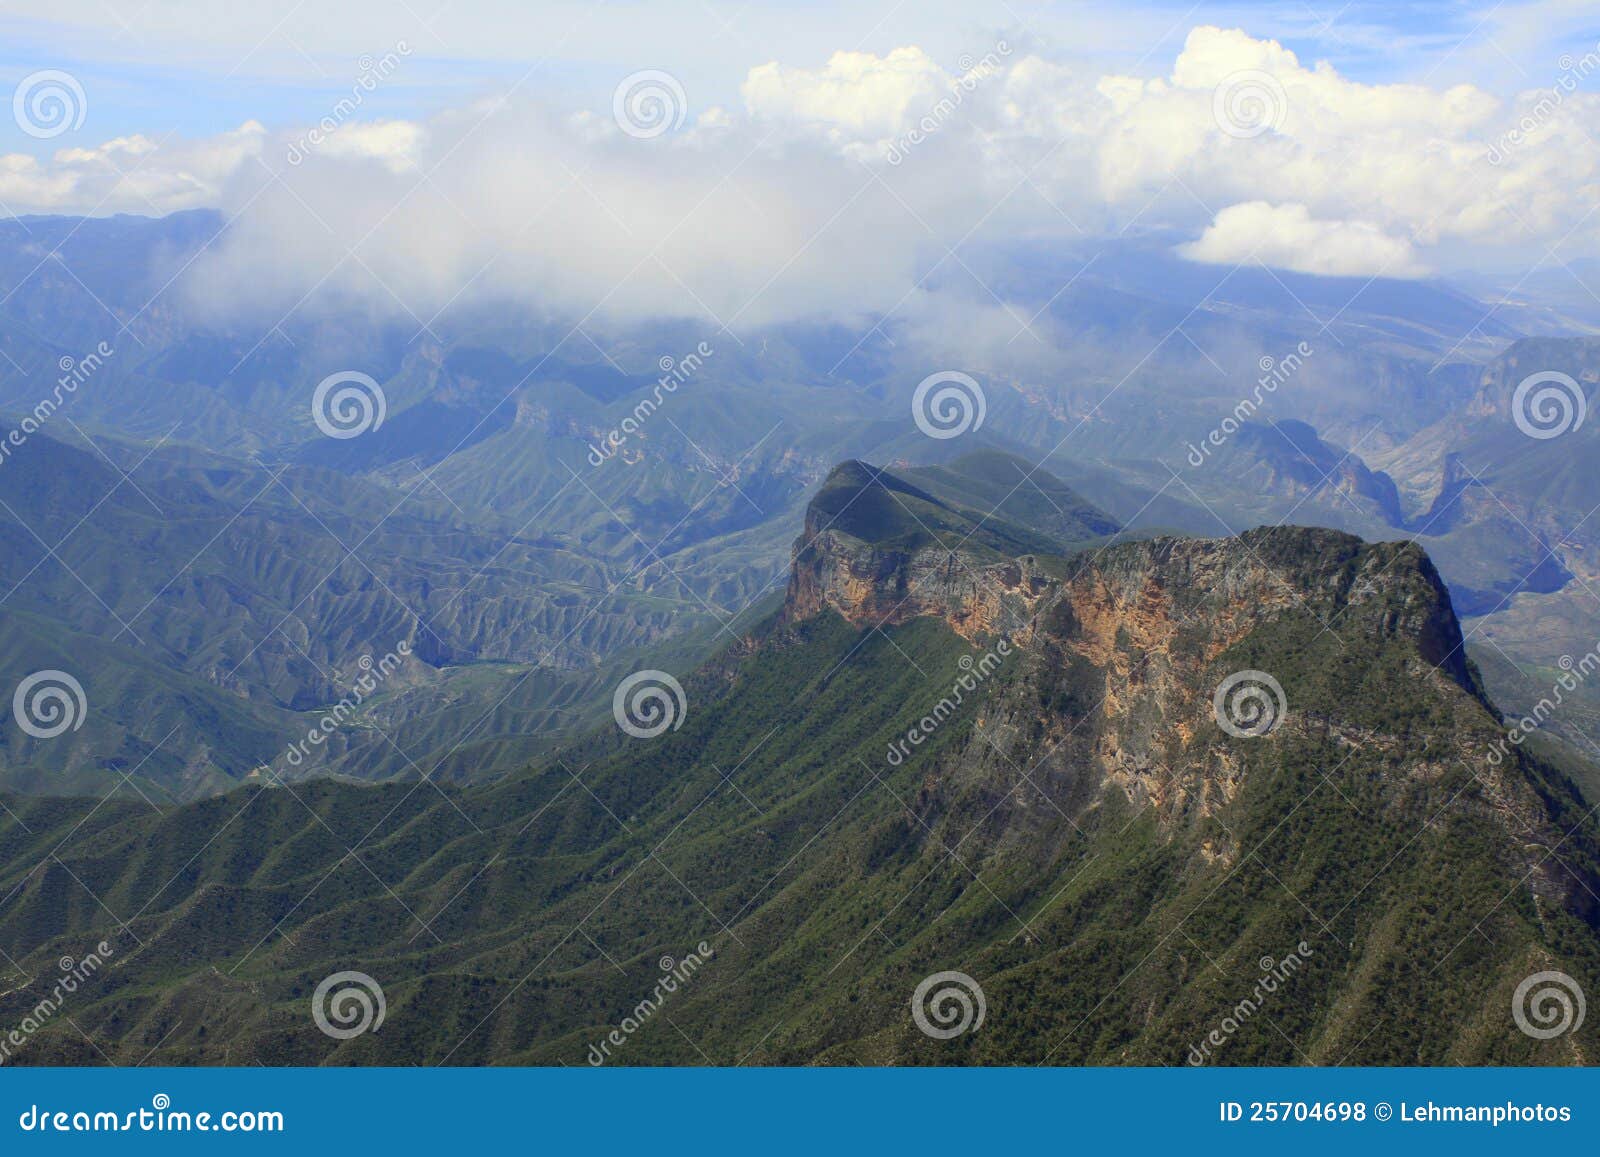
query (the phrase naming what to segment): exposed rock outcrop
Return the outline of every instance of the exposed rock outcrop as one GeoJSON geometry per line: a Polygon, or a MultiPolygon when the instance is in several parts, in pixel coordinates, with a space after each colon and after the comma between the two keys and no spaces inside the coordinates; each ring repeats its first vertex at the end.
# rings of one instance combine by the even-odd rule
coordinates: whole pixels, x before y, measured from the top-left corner
{"type": "MultiPolygon", "coordinates": [[[[1515,758],[1496,758],[1497,719],[1469,662],[1449,593],[1426,553],[1412,543],[1369,543],[1338,531],[1297,527],[1263,528],[1225,539],[1153,538],[1064,553],[999,559],[971,530],[908,537],[897,524],[889,541],[871,541],[842,529],[833,514],[859,495],[835,495],[829,504],[813,506],[796,549],[785,615],[793,623],[830,610],[861,629],[888,627],[921,617],[936,617],[977,648],[1002,635],[1020,647],[1010,686],[990,700],[976,737],[960,761],[923,799],[925,823],[973,792],[994,801],[991,825],[1013,829],[1008,842],[1042,849],[1071,834],[1059,817],[1082,815],[1115,791],[1140,810],[1150,803],[1169,831],[1220,814],[1238,795],[1255,760],[1363,750],[1394,768],[1394,792],[1422,790],[1465,763],[1486,789],[1473,803],[1527,849],[1561,837],[1515,758]],[[1425,726],[1378,722],[1397,683],[1431,714],[1425,726]],[[1240,743],[1227,722],[1251,725],[1255,709],[1272,716],[1262,747],[1240,743]],[[1018,780],[1018,768],[1032,768],[1013,798],[995,787],[1018,780]],[[1218,690],[1242,674],[1243,701],[1218,690]],[[1044,793],[1050,808],[1027,801],[1032,790],[1044,793]]],[[[1586,885],[1558,861],[1529,854],[1519,861],[1532,889],[1576,908],[1587,907],[1586,885]]],[[[1226,836],[1207,842],[1207,858],[1228,863],[1242,851],[1226,836]]],[[[882,487],[884,475],[856,472],[845,477],[849,486],[882,487]]]]}

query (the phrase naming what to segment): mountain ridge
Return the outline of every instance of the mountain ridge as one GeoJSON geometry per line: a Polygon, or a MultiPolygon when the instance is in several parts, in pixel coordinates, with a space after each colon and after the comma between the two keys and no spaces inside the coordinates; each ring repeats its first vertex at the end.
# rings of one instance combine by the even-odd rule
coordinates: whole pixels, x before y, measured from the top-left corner
{"type": "MultiPolygon", "coordinates": [[[[1418,548],[1293,527],[1237,539],[1124,541],[1036,559],[1045,586],[1014,620],[961,618],[973,576],[946,590],[933,570],[919,615],[878,622],[881,598],[851,623],[820,576],[846,574],[856,551],[878,549],[914,570],[918,554],[948,554],[977,517],[940,501],[948,521],[906,550],[904,525],[872,521],[880,539],[801,540],[788,604],[682,681],[686,712],[650,740],[606,727],[519,775],[474,788],[265,783],[182,808],[9,797],[0,820],[0,933],[24,971],[1,986],[0,1013],[21,1015],[54,960],[92,937],[118,936],[118,957],[73,1015],[84,1035],[46,1027],[21,1063],[101,1063],[95,1050],[168,1064],[583,1063],[588,1047],[650,990],[657,958],[706,942],[715,960],[674,1004],[671,1026],[631,1037],[624,1063],[1181,1063],[1253,977],[1256,961],[1305,943],[1313,952],[1292,998],[1234,1036],[1216,1063],[1584,1063],[1600,1041],[1593,1024],[1558,1040],[1533,1041],[1509,1023],[1509,992],[1538,968],[1600,973],[1600,837],[1564,773],[1522,747],[1490,760],[1505,735],[1460,656],[1459,628],[1438,575],[1418,548]],[[906,1014],[919,979],[955,968],[978,980],[988,997],[984,1030],[948,1042],[927,1038],[906,1014]],[[381,983],[389,1004],[384,1028],[344,1042],[319,1032],[305,1004],[323,977],[353,968],[381,983]],[[1219,692],[1243,672],[1283,697],[1253,713],[1219,692]]],[[[985,544],[955,564],[1006,566],[985,544]]],[[[807,519],[816,530],[839,505],[834,492],[807,519]]]]}

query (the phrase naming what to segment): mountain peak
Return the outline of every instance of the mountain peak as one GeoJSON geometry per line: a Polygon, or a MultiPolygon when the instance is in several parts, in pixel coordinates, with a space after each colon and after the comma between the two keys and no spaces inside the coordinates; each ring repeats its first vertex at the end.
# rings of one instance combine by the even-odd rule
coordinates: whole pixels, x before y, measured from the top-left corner
{"type": "Polygon", "coordinates": [[[999,634],[1026,642],[1042,635],[1105,655],[1136,638],[1160,652],[1180,645],[1201,658],[1228,649],[1262,626],[1290,616],[1354,642],[1404,638],[1417,658],[1478,698],[1481,692],[1467,662],[1461,630],[1443,581],[1423,550],[1410,542],[1370,543],[1341,531],[1294,526],[1260,527],[1226,539],[1163,537],[1109,544],[1098,539],[1060,540],[957,503],[948,490],[970,465],[897,473],[852,460],[834,469],[808,511],[805,532],[796,545],[785,615],[792,622],[832,610],[854,626],[868,629],[934,616],[969,640],[999,634]]]}
{"type": "Polygon", "coordinates": [[[803,534],[796,544],[786,615],[791,619],[807,618],[829,605],[852,621],[902,621],[928,613],[945,617],[965,633],[988,629],[1023,609],[1003,605],[1020,598],[1027,607],[1054,582],[1038,559],[1064,556],[1083,543],[1115,531],[1118,525],[1052,476],[1005,454],[981,453],[941,466],[890,470],[852,459],[834,467],[808,507],[803,534]]]}
{"type": "Polygon", "coordinates": [[[832,470],[807,508],[807,538],[827,530],[868,543],[914,549],[935,544],[1008,556],[1025,553],[1067,553],[1081,542],[1116,533],[1119,524],[1049,473],[1014,456],[995,451],[981,451],[938,466],[884,468],[858,460],[845,460],[832,470]]]}

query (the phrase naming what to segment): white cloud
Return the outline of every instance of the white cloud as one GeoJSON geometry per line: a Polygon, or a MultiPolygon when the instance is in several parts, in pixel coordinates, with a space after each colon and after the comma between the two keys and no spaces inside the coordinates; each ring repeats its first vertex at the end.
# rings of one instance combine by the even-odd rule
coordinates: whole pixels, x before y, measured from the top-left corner
{"type": "Polygon", "coordinates": [[[790,317],[877,311],[923,300],[922,275],[969,241],[1116,232],[1133,223],[1178,229],[1194,239],[1183,251],[1196,261],[1244,260],[1320,274],[1410,276],[1561,243],[1564,253],[1593,256],[1600,247],[1600,150],[1587,126],[1600,116],[1600,97],[1577,85],[1548,100],[1559,78],[1508,103],[1470,85],[1364,84],[1237,29],[1193,28],[1163,76],[1111,75],[1020,51],[995,56],[996,69],[969,88],[922,48],[835,53],[813,68],[770,62],[748,70],[737,111],[691,104],[685,130],[642,141],[624,135],[605,110],[574,115],[532,103],[471,105],[424,121],[353,118],[313,145],[302,130],[272,133],[253,123],[214,138],[155,142],[138,136],[58,152],[48,160],[0,156],[0,201],[15,211],[161,212],[207,204],[240,214],[221,248],[190,271],[193,298],[215,305],[285,309],[312,293],[357,294],[425,321],[446,305],[491,295],[566,314],[709,316],[737,327],[790,317]],[[884,146],[929,123],[934,128],[890,160],[884,146]]]}
{"type": "Polygon", "coordinates": [[[425,126],[412,122],[400,120],[378,120],[369,122],[351,121],[314,140],[309,134],[303,134],[292,143],[289,158],[291,164],[299,165],[306,154],[314,150],[328,157],[352,160],[378,160],[396,173],[416,172],[424,150],[426,134],[425,126]]]}
{"type": "Polygon", "coordinates": [[[775,62],[751,69],[741,91],[750,114],[758,119],[822,127],[837,140],[884,140],[895,136],[949,92],[954,80],[918,47],[901,47],[881,58],[866,52],[836,52],[822,69],[787,68],[775,62]]]}
{"type": "Polygon", "coordinates": [[[888,309],[914,280],[915,250],[922,231],[858,166],[821,141],[786,140],[781,147],[759,148],[752,126],[708,127],[647,141],[627,136],[605,116],[563,116],[537,106],[487,104],[438,117],[404,138],[406,165],[397,166],[388,143],[313,150],[291,168],[269,154],[276,178],[257,166],[243,168],[225,192],[224,203],[244,209],[221,244],[192,267],[189,285],[194,302],[212,307],[286,311],[311,292],[362,297],[426,323],[441,309],[492,297],[571,317],[675,316],[709,318],[741,328],[788,317],[888,309]]]}
{"type": "Polygon", "coordinates": [[[141,135],[113,139],[92,147],[61,147],[46,164],[27,154],[0,155],[0,202],[16,212],[107,214],[122,212],[151,215],[219,205],[227,182],[249,161],[260,154],[267,136],[264,126],[252,121],[233,131],[201,140],[166,139],[160,141],[141,135]]]}
{"type": "Polygon", "coordinates": [[[1120,201],[1153,194],[1179,179],[1207,203],[1260,199],[1307,204],[1323,215],[1419,225],[1442,210],[1446,214],[1463,191],[1461,182],[1468,169],[1480,168],[1485,149],[1474,138],[1492,119],[1500,103],[1489,94],[1464,86],[1437,92],[1418,85],[1368,85],[1346,79],[1324,63],[1309,68],[1276,42],[1256,40],[1238,31],[1204,27],[1191,31],[1169,77],[1143,81],[1127,78],[1101,84],[1118,101],[1099,152],[1099,179],[1105,196],[1120,201]]]}
{"type": "Polygon", "coordinates": [[[1275,205],[1257,201],[1235,205],[1222,210],[1198,240],[1180,247],[1181,255],[1198,262],[1235,265],[1256,261],[1269,266],[1317,275],[1416,278],[1429,274],[1408,239],[1391,237],[1369,222],[1315,220],[1304,204],[1275,205]]]}

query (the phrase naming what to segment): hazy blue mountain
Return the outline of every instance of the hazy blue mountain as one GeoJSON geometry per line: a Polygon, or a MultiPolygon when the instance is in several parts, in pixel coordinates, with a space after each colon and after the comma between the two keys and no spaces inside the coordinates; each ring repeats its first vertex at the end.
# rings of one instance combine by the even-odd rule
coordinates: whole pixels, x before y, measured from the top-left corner
{"type": "MultiPolygon", "coordinates": [[[[215,213],[162,218],[23,218],[0,224],[0,422],[18,430],[72,365],[83,380],[0,466],[0,616],[25,615],[28,638],[96,639],[114,667],[220,692],[249,719],[152,757],[139,772],[190,794],[240,780],[280,746],[258,742],[340,700],[360,662],[410,644],[407,672],[382,699],[386,730],[355,737],[321,771],[372,777],[413,775],[435,757],[471,779],[474,760],[497,773],[606,710],[604,677],[646,648],[685,648],[692,657],[729,640],[781,590],[795,523],[833,464],[847,458],[890,463],[930,497],[973,506],[1043,535],[1171,530],[1211,535],[1277,522],[1336,527],[1373,539],[1416,537],[1437,561],[1509,710],[1536,698],[1562,655],[1588,650],[1597,558],[1585,544],[1594,424],[1547,443],[1520,434],[1506,409],[1520,368],[1571,363],[1592,376],[1593,349],[1581,339],[1522,341],[1505,317],[1445,283],[1347,280],[1197,265],[1176,255],[1173,238],[1149,234],[1098,248],[974,246],[966,269],[943,267],[927,288],[951,315],[989,318],[970,335],[909,316],[790,323],[736,334],[699,321],[588,324],[477,301],[427,322],[319,299],[283,318],[217,313],[186,291],[185,266],[225,225],[215,213]],[[983,423],[951,440],[928,438],[912,419],[912,392],[932,371],[968,371],[983,390],[983,423]],[[327,437],[311,414],[317,383],[343,370],[370,374],[385,394],[383,423],[351,439],[327,437]],[[954,481],[945,472],[975,451],[992,456],[954,481]],[[1190,450],[1226,428],[1221,446],[1195,465],[1190,450]],[[446,737],[488,718],[459,748],[446,737]]],[[[27,767],[7,756],[0,783],[82,789],[101,779],[74,754],[26,747],[27,767]]],[[[112,723],[153,747],[158,717],[121,692],[112,723]]],[[[16,646],[0,680],[12,687],[31,672],[31,650],[16,646]]],[[[1600,736],[1589,715],[1564,720],[1573,741],[1600,736]]]]}

